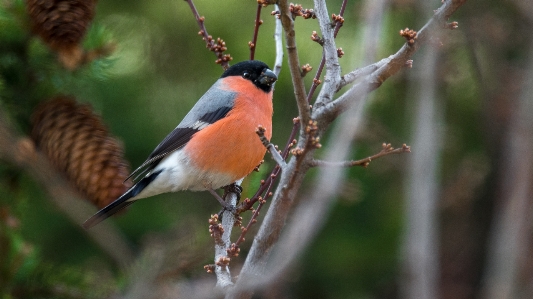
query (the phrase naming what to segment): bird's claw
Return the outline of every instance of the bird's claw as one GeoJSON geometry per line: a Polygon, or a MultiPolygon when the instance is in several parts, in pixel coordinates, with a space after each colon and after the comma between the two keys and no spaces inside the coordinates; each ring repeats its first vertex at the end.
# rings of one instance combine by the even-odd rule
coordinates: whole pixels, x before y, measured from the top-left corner
{"type": "MultiPolygon", "coordinates": [[[[228,194],[232,193],[236,194],[237,198],[237,204],[240,200],[243,189],[243,188],[235,183],[223,187],[224,191],[223,199],[224,198],[225,199],[228,194]]],[[[223,208],[221,210],[218,214],[219,219],[222,220],[222,216],[224,211],[228,211],[232,213],[235,217],[236,216],[238,215],[236,206],[227,203],[225,200],[223,205],[221,201],[221,203],[223,208]]]]}
{"type": "Polygon", "coordinates": [[[232,183],[232,184],[225,186],[224,189],[225,192],[223,197],[225,198],[226,197],[228,193],[235,193],[237,196],[237,203],[240,201],[243,188],[235,183],[232,183]]]}
{"type": "Polygon", "coordinates": [[[234,217],[236,217],[238,216],[237,209],[235,206],[228,204],[224,206],[223,206],[221,210],[219,211],[217,215],[219,220],[222,221],[224,212],[227,211],[233,214],[234,217]]]}

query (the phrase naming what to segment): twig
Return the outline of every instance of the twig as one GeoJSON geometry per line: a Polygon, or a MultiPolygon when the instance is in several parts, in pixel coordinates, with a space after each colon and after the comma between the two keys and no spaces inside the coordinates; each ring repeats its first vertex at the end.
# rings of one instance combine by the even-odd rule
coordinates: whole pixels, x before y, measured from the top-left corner
{"type": "Polygon", "coordinates": [[[266,194],[264,198],[260,196],[257,197],[257,201],[259,201],[259,205],[256,209],[252,209],[252,216],[248,223],[246,227],[241,227],[241,235],[240,235],[235,243],[236,246],[240,245],[244,240],[245,242],[245,237],[251,226],[257,222],[257,218],[259,215],[262,208],[266,202],[267,197],[272,197],[272,192],[270,191],[273,186],[274,180],[270,180],[267,190],[266,189],[266,194]]]}
{"type": "Polygon", "coordinates": [[[380,152],[376,154],[363,159],[358,160],[354,161],[339,161],[335,162],[331,161],[316,160],[312,160],[309,162],[309,166],[314,167],[346,167],[361,166],[366,168],[370,163],[372,161],[378,158],[389,155],[394,154],[398,154],[402,153],[411,152],[410,147],[405,144],[403,144],[401,148],[393,148],[389,142],[389,144],[383,143],[383,148],[380,152]]]}
{"type": "MultiPolygon", "coordinates": [[[[261,185],[256,193],[252,199],[244,200],[237,208],[237,213],[239,214],[250,209],[258,200],[260,196],[264,193],[266,188],[268,194],[273,185],[275,177],[277,179],[280,169],[277,165],[272,171],[265,180],[263,180],[261,185]]],[[[276,17],[276,24],[274,37],[276,49],[276,56],[274,68],[274,72],[279,75],[282,66],[283,58],[283,52],[281,35],[282,31],[282,27],[280,19],[276,17]]],[[[299,121],[295,121],[295,125],[289,137],[289,140],[286,145],[282,154],[283,159],[287,158],[289,150],[295,143],[291,141],[293,141],[298,130],[297,123],[298,125],[299,121]]],[[[266,1],[262,1],[265,3],[259,3],[265,6],[272,3],[266,1]]],[[[275,7],[277,11],[279,9],[276,3],[275,7]]]]}
{"type": "MultiPolygon", "coordinates": [[[[262,194],[267,194],[265,198],[269,196],[270,191],[275,181],[279,176],[281,169],[277,164],[268,176],[267,176],[265,180],[262,180],[259,188],[255,195],[250,199],[245,199],[237,208],[237,213],[239,214],[252,208],[252,207],[258,200],[262,194]]],[[[283,160],[287,159],[290,149],[298,142],[294,139],[299,129],[299,118],[294,118],[294,124],[293,129],[291,133],[284,149],[281,155],[283,160]]]]}
{"type": "Polygon", "coordinates": [[[259,29],[259,26],[264,22],[260,19],[261,11],[263,5],[259,3],[257,6],[256,18],[255,21],[254,32],[253,37],[251,42],[249,42],[250,54],[250,60],[254,60],[256,45],[257,45],[257,41],[259,29]]]}
{"type": "MultiPolygon", "coordinates": [[[[281,35],[282,35],[282,27],[281,20],[277,18],[275,18],[275,30],[274,35],[276,54],[275,62],[273,71],[279,78],[279,75],[281,71],[283,60],[283,47],[281,35]]],[[[279,10],[279,8],[277,4],[275,6],[275,10],[279,10]]]]}
{"type": "Polygon", "coordinates": [[[299,146],[292,149],[291,152],[295,157],[300,157],[304,156],[309,152],[319,148],[321,148],[320,137],[318,136],[319,130],[317,121],[310,120],[303,130],[305,135],[304,138],[300,138],[305,141],[303,146],[299,146]]]}
{"type": "MultiPolygon", "coordinates": [[[[305,197],[305,201],[303,201],[289,214],[298,216],[298,220],[292,221],[284,229],[285,233],[278,241],[269,260],[269,266],[265,271],[266,276],[270,278],[276,277],[286,272],[315,236],[325,222],[329,211],[336,197],[343,177],[344,169],[337,167],[326,167],[320,169],[315,182],[311,185],[316,186],[305,197]],[[312,219],[312,221],[305,221],[305,219],[312,219]]],[[[364,101],[355,102],[330,134],[336,136],[335,141],[329,144],[325,154],[326,160],[342,160],[349,155],[352,142],[352,137],[362,126],[364,101]]],[[[382,17],[386,1],[367,0],[364,5],[372,8],[367,15],[372,17],[378,25],[382,17]]],[[[329,125],[328,121],[321,121],[320,128],[316,125],[309,129],[309,135],[317,138],[329,125]]],[[[378,41],[373,34],[364,34],[364,39],[359,41],[368,48],[374,48],[378,41]]],[[[380,26],[365,25],[364,33],[371,32],[380,26]]],[[[310,151],[308,155],[304,153],[304,159],[310,162],[312,158],[310,151]]],[[[390,149],[391,145],[385,145],[384,149],[390,149]]],[[[326,60],[326,65],[333,62],[326,60]]],[[[277,213],[276,217],[284,216],[277,213]]],[[[363,52],[369,52],[366,48],[363,52]]],[[[283,179],[280,184],[284,183],[283,179]]]]}
{"type": "MultiPolygon", "coordinates": [[[[337,26],[341,26],[342,22],[339,19],[335,28],[331,28],[331,23],[325,0],[315,0],[315,12],[319,21],[323,42],[323,57],[325,62],[326,74],[324,75],[323,84],[315,104],[322,105],[333,100],[333,96],[340,81],[341,70],[338,60],[337,50],[335,42],[335,30],[337,26]]],[[[341,12],[343,12],[343,8],[341,8],[341,12]]]]}
{"type": "MultiPolygon", "coordinates": [[[[271,191],[277,178],[281,169],[278,163],[266,179],[261,181],[261,186],[252,199],[245,199],[237,209],[237,213],[239,214],[247,210],[252,209],[252,216],[246,227],[241,227],[241,234],[236,242],[234,243],[236,248],[243,242],[245,237],[251,226],[257,222],[256,219],[265,203],[267,198],[272,197],[273,193],[271,191]],[[252,206],[259,200],[259,206],[253,211],[252,206]],[[264,197],[260,196],[265,193],[264,197]]],[[[281,154],[281,158],[284,162],[288,155],[291,148],[296,144],[296,140],[294,139],[299,127],[299,119],[295,117],[293,129],[289,137],[289,140],[281,154]]],[[[266,142],[262,141],[263,145],[266,142]]]]}
{"type": "Polygon", "coordinates": [[[356,81],[357,80],[374,72],[381,67],[386,64],[388,60],[387,59],[383,59],[379,61],[370,65],[360,68],[358,68],[346,74],[341,77],[341,81],[336,91],[337,92],[344,87],[356,81]]]}
{"type": "Polygon", "coordinates": [[[294,22],[290,8],[287,0],[280,0],[278,4],[280,9],[280,17],[285,32],[287,53],[288,53],[289,67],[291,75],[294,92],[301,120],[306,123],[310,120],[310,109],[306,97],[305,85],[301,73],[301,69],[299,65],[299,61],[294,28],[294,22]]]}
{"type": "Polygon", "coordinates": [[[304,18],[305,19],[311,19],[309,18],[315,19],[316,17],[315,13],[313,9],[305,9],[299,4],[295,4],[291,3],[289,6],[289,9],[292,14],[293,19],[294,19],[298,16],[300,16],[304,18]]]}
{"type": "Polygon", "coordinates": [[[278,150],[275,145],[274,145],[268,140],[264,134],[266,130],[263,126],[258,126],[256,133],[259,137],[262,143],[272,155],[272,157],[281,168],[282,170],[286,167],[286,163],[285,161],[278,150]]]}
{"type": "MultiPolygon", "coordinates": [[[[386,79],[395,74],[404,67],[409,65],[409,59],[420,47],[423,43],[427,41],[432,32],[445,27],[446,20],[462,5],[467,1],[465,0],[446,0],[442,6],[437,10],[433,16],[417,33],[417,37],[416,42],[412,43],[406,42],[398,52],[380,61],[380,67],[369,75],[364,78],[363,81],[355,85],[334,101],[328,103],[324,106],[317,107],[318,111],[314,111],[315,118],[323,118],[330,119],[334,118],[347,108],[348,102],[358,99],[379,87],[386,79]]],[[[338,84],[337,91],[345,85],[338,84]]]]}
{"type": "Polygon", "coordinates": [[[206,42],[206,47],[215,54],[217,58],[216,63],[221,65],[223,68],[225,70],[229,68],[229,63],[233,58],[228,54],[223,54],[227,49],[225,43],[222,39],[218,38],[215,44],[213,37],[209,35],[205,26],[205,18],[202,16],[200,16],[192,0],[185,0],[188,4],[195,18],[200,29],[201,30],[197,33],[202,36],[204,41],[206,42]]]}
{"type": "Polygon", "coordinates": [[[222,226],[218,221],[219,219],[217,214],[211,215],[211,216],[209,220],[209,231],[211,236],[214,240],[217,245],[223,244],[222,237],[224,230],[222,226]]]}
{"type": "MultiPolygon", "coordinates": [[[[321,82],[320,79],[325,63],[325,57],[323,52],[322,58],[317,71],[313,80],[313,83],[309,91],[307,98],[308,103],[310,103],[316,89],[321,82]]],[[[339,31],[343,24],[343,22],[337,21],[335,26],[334,33],[334,38],[336,38],[339,31]]],[[[339,14],[340,17],[342,18],[344,14],[346,8],[347,2],[347,0],[343,0],[339,14]]]]}

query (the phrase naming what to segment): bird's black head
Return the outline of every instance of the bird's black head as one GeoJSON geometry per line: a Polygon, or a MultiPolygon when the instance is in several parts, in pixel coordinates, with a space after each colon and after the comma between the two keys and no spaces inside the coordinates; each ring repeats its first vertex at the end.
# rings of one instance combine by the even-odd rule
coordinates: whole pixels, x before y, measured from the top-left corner
{"type": "Polygon", "coordinates": [[[272,90],[272,86],[277,79],[277,77],[270,69],[266,64],[260,61],[254,60],[250,60],[237,63],[229,68],[222,74],[221,78],[232,76],[240,76],[245,79],[250,80],[256,86],[266,92],[270,92],[272,90]]]}

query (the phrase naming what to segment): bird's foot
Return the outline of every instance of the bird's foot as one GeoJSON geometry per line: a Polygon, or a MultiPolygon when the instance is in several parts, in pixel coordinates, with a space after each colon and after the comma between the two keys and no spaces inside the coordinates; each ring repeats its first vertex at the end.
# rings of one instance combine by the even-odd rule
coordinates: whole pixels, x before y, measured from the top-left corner
{"type": "Polygon", "coordinates": [[[221,222],[222,220],[223,215],[222,217],[224,211],[230,211],[233,215],[237,215],[237,211],[235,206],[228,203],[224,201],[224,199],[212,189],[208,189],[209,192],[218,200],[222,207],[221,211],[218,213],[218,217],[221,222]]]}
{"type": "Polygon", "coordinates": [[[219,211],[218,216],[219,219],[222,220],[224,211],[228,211],[230,212],[235,216],[237,216],[237,210],[235,205],[232,205],[228,203],[224,200],[230,192],[231,193],[235,193],[237,197],[237,204],[240,200],[242,191],[243,191],[242,187],[234,183],[223,187],[224,191],[224,195],[221,197],[214,191],[215,190],[209,189],[209,191],[219,202],[222,206],[222,209],[219,211]]]}
{"type": "Polygon", "coordinates": [[[243,188],[235,183],[233,183],[224,187],[223,186],[224,192],[223,198],[227,198],[225,197],[229,194],[227,193],[235,193],[237,196],[237,203],[239,203],[241,198],[241,193],[242,195],[243,188]]]}
{"type": "Polygon", "coordinates": [[[221,210],[219,211],[217,215],[219,220],[222,221],[224,212],[226,211],[231,212],[234,217],[237,217],[238,215],[236,207],[231,205],[226,205],[228,206],[223,206],[221,210]]]}

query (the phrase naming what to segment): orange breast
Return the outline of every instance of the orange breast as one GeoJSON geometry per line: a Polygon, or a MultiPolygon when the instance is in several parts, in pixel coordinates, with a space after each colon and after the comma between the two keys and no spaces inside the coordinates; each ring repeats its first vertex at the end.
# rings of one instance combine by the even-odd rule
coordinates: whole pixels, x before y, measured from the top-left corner
{"type": "Polygon", "coordinates": [[[227,77],[224,81],[227,85],[222,87],[229,90],[228,85],[232,86],[231,90],[237,92],[238,96],[235,100],[234,107],[225,117],[195,134],[184,149],[191,158],[193,165],[205,171],[229,174],[235,181],[249,174],[259,163],[264,157],[266,150],[256,133],[257,126],[261,125],[266,128],[265,136],[270,140],[272,133],[272,116],[273,112],[272,101],[272,92],[266,93],[254,86],[251,82],[240,77],[227,77]]]}

